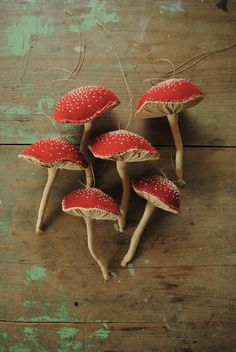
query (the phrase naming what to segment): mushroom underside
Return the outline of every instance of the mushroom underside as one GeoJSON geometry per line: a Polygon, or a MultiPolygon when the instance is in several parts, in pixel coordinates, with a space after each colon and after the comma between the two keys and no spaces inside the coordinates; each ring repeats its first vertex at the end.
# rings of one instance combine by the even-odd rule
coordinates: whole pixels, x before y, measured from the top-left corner
{"type": "Polygon", "coordinates": [[[156,160],[159,158],[159,154],[155,153],[150,153],[149,151],[138,148],[133,148],[126,151],[109,155],[97,155],[93,153],[95,157],[100,158],[106,160],[117,161],[132,162],[143,161],[152,160],[156,160]]]}
{"type": "Polygon", "coordinates": [[[118,215],[114,213],[108,212],[107,210],[99,208],[84,208],[76,207],[74,208],[64,209],[65,212],[71,215],[78,216],[91,219],[98,220],[112,220],[114,221],[118,219],[118,215]]]}
{"type": "Polygon", "coordinates": [[[34,157],[30,156],[19,155],[19,158],[24,160],[37,166],[48,168],[62,169],[73,170],[84,170],[87,168],[83,167],[80,163],[78,163],[71,161],[65,160],[61,160],[50,162],[44,162],[39,160],[34,157]]]}
{"type": "Polygon", "coordinates": [[[175,113],[178,113],[193,106],[197,104],[203,99],[203,95],[199,95],[186,100],[174,102],[172,101],[168,102],[162,101],[146,101],[139,109],[136,113],[136,117],[147,118],[163,117],[164,116],[175,113]]]}

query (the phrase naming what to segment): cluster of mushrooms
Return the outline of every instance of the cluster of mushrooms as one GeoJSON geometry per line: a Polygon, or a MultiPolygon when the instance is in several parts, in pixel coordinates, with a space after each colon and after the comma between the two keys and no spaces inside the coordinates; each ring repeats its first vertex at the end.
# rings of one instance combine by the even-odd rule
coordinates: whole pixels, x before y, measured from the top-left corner
{"type": "MultiPolygon", "coordinates": [[[[156,175],[143,177],[132,181],[129,180],[127,163],[159,159],[159,153],[148,141],[141,136],[129,131],[120,129],[103,133],[90,142],[90,136],[93,120],[119,105],[119,99],[111,90],[101,86],[86,86],[74,90],[65,94],[58,102],[55,108],[53,119],[60,124],[84,124],[83,136],[80,142],[80,147],[61,137],[42,139],[29,146],[21,153],[18,157],[39,166],[48,169],[48,177],[39,208],[36,229],[37,234],[42,232],[45,212],[52,187],[59,170],[63,169],[76,170],[84,170],[86,177],[86,188],[75,190],[64,197],[62,201],[62,210],[71,215],[83,217],[87,227],[88,247],[91,254],[100,267],[105,280],[109,280],[109,271],[105,260],[97,255],[94,246],[93,238],[94,234],[94,220],[109,220],[118,221],[119,232],[123,233],[125,227],[130,195],[131,186],[138,195],[147,201],[143,215],[131,239],[129,248],[121,263],[123,267],[132,260],[142,234],[148,221],[156,207],[174,213],[178,213],[180,206],[180,192],[174,183],[164,177],[156,175]],[[121,179],[123,190],[121,202],[119,207],[111,197],[93,186],[93,173],[88,154],[88,148],[96,158],[115,161],[117,170],[121,179]]],[[[176,148],[175,168],[179,185],[184,185],[183,176],[183,146],[178,124],[178,113],[185,109],[195,105],[203,99],[203,94],[198,87],[184,79],[169,79],[153,86],[142,96],[136,110],[136,117],[145,118],[167,116],[173,136],[176,148]]]]}

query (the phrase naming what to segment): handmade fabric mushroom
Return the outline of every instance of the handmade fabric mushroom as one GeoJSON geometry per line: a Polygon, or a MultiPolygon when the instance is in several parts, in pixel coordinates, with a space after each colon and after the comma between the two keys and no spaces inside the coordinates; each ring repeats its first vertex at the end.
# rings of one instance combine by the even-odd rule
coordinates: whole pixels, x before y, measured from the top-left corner
{"type": "MultiPolygon", "coordinates": [[[[52,188],[56,177],[60,169],[79,170],[85,170],[89,167],[83,155],[80,151],[78,147],[66,139],[60,137],[58,138],[54,138],[42,139],[31,145],[26,148],[19,156],[20,159],[23,159],[34,164],[38,166],[48,168],[48,177],[46,185],[44,189],[42,198],[40,203],[36,227],[36,232],[38,233],[42,232],[42,228],[43,220],[46,208],[50,194],[52,188]]],[[[87,180],[89,186],[91,186],[91,180],[87,180]]]]}
{"type": "Polygon", "coordinates": [[[108,267],[104,260],[97,255],[95,251],[93,242],[94,232],[94,220],[117,220],[120,214],[119,210],[116,204],[112,198],[100,190],[95,188],[91,188],[89,189],[83,189],[74,191],[64,197],[62,203],[62,207],[63,211],[69,214],[76,216],[80,216],[84,218],[86,225],[87,229],[88,245],[89,250],[92,256],[99,265],[105,280],[109,279],[108,267]]]}
{"type": "Polygon", "coordinates": [[[146,92],[142,97],[137,107],[136,116],[144,118],[167,116],[170,125],[174,140],[176,149],[176,174],[179,180],[179,185],[184,185],[183,176],[183,145],[178,123],[178,113],[197,104],[202,100],[204,96],[201,90],[194,84],[184,79],[169,79],[153,86],[149,89],[146,92]]]}
{"type": "Polygon", "coordinates": [[[117,130],[104,133],[95,138],[95,139],[89,146],[90,149],[94,156],[103,159],[116,161],[116,167],[122,182],[123,192],[120,207],[121,216],[118,221],[119,229],[120,233],[124,231],[126,214],[130,195],[130,183],[128,174],[127,163],[130,162],[134,162],[150,160],[155,160],[159,158],[159,152],[144,138],[134,133],[124,130],[117,130]]]}
{"type": "Polygon", "coordinates": [[[85,86],[71,91],[65,94],[57,103],[53,117],[58,123],[63,124],[69,123],[72,124],[84,124],[84,130],[80,146],[82,153],[86,154],[86,152],[89,136],[91,129],[93,120],[98,117],[119,105],[120,102],[117,96],[109,89],[102,86],[85,86]]]}
{"type": "Polygon", "coordinates": [[[146,206],[142,217],[131,239],[130,246],[128,251],[124,257],[121,263],[123,267],[131,260],[135,254],[139,241],[147,223],[149,220],[156,206],[157,207],[170,212],[177,214],[179,212],[180,202],[180,194],[178,188],[172,182],[167,179],[160,176],[155,175],[145,177],[132,182],[132,186],[136,193],[140,196],[147,200],[146,206]]]}

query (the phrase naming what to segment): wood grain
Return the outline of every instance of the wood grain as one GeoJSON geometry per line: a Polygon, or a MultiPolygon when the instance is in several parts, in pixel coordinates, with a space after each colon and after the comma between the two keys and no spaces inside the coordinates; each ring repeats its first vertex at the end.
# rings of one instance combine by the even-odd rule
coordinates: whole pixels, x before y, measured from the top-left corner
{"type": "Polygon", "coordinates": [[[13,350],[19,348],[23,351],[34,351],[34,350],[55,352],[60,351],[66,352],[75,351],[121,352],[132,351],[143,352],[148,351],[152,352],[161,351],[171,352],[173,351],[186,352],[186,351],[197,352],[203,350],[207,352],[218,351],[230,352],[234,350],[235,344],[235,338],[231,339],[231,336],[234,335],[235,325],[230,322],[227,326],[223,323],[216,323],[210,319],[207,323],[193,323],[143,323],[100,323],[54,324],[27,324],[21,323],[17,324],[11,323],[7,324],[0,324],[1,331],[0,336],[0,340],[2,344],[2,351],[7,351],[9,346],[6,342],[7,338],[11,341],[10,346],[13,350]]]}
{"type": "MultiPolygon", "coordinates": [[[[88,252],[84,220],[61,213],[61,199],[67,193],[81,185],[80,180],[84,181],[83,173],[66,171],[60,172],[47,209],[44,234],[38,235],[34,232],[38,207],[46,177],[46,171],[19,160],[17,156],[26,146],[40,138],[64,134],[74,141],[79,141],[82,128],[60,127],[58,131],[46,116],[36,115],[41,111],[51,116],[57,100],[66,92],[84,84],[102,84],[114,90],[123,103],[110,113],[96,120],[93,126],[92,137],[106,130],[117,129],[119,119],[123,128],[127,122],[128,97],[117,62],[104,34],[96,24],[97,20],[105,25],[119,54],[127,79],[134,96],[134,110],[141,96],[151,86],[145,79],[159,75],[170,68],[166,63],[153,66],[155,59],[168,58],[176,65],[204,51],[220,48],[235,42],[236,2],[228,1],[226,13],[217,7],[218,0],[163,0],[101,1],[96,0],[4,1],[0,3],[1,46],[0,51],[0,311],[0,352],[70,352],[74,351],[123,352],[235,352],[235,227],[235,146],[236,136],[234,119],[236,70],[235,49],[211,56],[179,76],[193,81],[205,92],[205,99],[197,106],[181,114],[180,123],[185,149],[184,168],[187,185],[181,190],[182,198],[181,214],[177,216],[156,209],[144,233],[136,255],[128,268],[121,268],[120,262],[128,247],[130,238],[144,209],[145,202],[132,192],[124,240],[120,238],[112,222],[96,221],[96,245],[107,260],[112,274],[110,282],[104,283],[98,268],[88,252]],[[82,49],[77,24],[83,27],[86,44],[85,62],[76,82],[51,80],[68,77],[67,72],[50,69],[58,66],[70,72],[75,66],[82,49]]],[[[171,164],[172,138],[166,118],[131,121],[130,130],[141,134],[160,149],[161,161],[129,165],[130,178],[164,172],[172,180],[176,180],[171,164]]],[[[96,177],[96,186],[120,201],[121,187],[114,163],[92,159],[96,177]]]]}
{"type": "MultiPolygon", "coordinates": [[[[79,86],[78,82],[55,82],[50,84],[51,80],[68,76],[63,71],[46,71],[55,65],[72,71],[78,59],[79,35],[76,31],[78,23],[82,24],[86,30],[86,57],[80,76],[83,84],[103,84],[114,90],[123,102],[113,113],[99,119],[95,124],[93,131],[95,135],[102,131],[116,128],[121,118],[122,126],[126,126],[128,97],[115,56],[110,48],[103,32],[91,20],[94,16],[105,23],[118,52],[134,97],[134,108],[141,96],[151,85],[143,80],[169,70],[168,66],[161,64],[157,67],[158,72],[152,67],[156,58],[169,58],[177,65],[189,58],[204,51],[222,47],[235,42],[236,4],[231,2],[227,13],[218,9],[212,0],[198,1],[172,1],[163,8],[164,1],[133,1],[128,3],[124,1],[110,1],[98,6],[97,1],[91,0],[87,2],[47,2],[43,0],[40,4],[3,2],[1,6],[3,51],[0,62],[2,69],[0,94],[2,98],[0,143],[31,143],[39,138],[54,135],[57,131],[46,118],[35,114],[38,110],[52,115],[56,101],[67,91],[79,86]],[[65,8],[71,12],[72,17],[65,13],[65,8]],[[26,29],[20,34],[24,24],[26,29]],[[35,29],[35,20],[39,29],[35,29]]],[[[206,97],[199,105],[185,112],[181,118],[181,126],[184,144],[188,145],[223,146],[234,146],[236,138],[234,125],[235,77],[235,47],[229,51],[217,54],[206,59],[193,68],[183,73],[182,77],[192,80],[205,92],[206,97]]],[[[133,120],[130,129],[143,135],[156,145],[171,145],[171,136],[166,118],[143,121],[133,120]]]]}

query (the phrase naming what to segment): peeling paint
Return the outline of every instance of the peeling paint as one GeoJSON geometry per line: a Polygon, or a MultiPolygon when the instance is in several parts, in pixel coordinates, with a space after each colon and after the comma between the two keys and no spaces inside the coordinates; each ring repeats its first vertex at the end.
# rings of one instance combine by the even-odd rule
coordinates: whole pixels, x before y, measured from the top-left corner
{"type": "Polygon", "coordinates": [[[53,98],[46,96],[44,96],[40,98],[37,103],[37,110],[40,111],[50,110],[54,107],[55,101],[53,98]]]}
{"type": "Polygon", "coordinates": [[[130,275],[133,276],[135,275],[135,271],[133,266],[132,263],[128,263],[128,270],[130,275]]]}
{"type": "Polygon", "coordinates": [[[173,12],[171,13],[179,12],[183,12],[185,11],[183,7],[182,2],[181,0],[167,0],[169,1],[164,0],[160,0],[156,2],[159,5],[161,14],[162,13],[165,12],[173,12]]]}
{"type": "Polygon", "coordinates": [[[3,219],[1,220],[0,221],[0,243],[14,243],[15,241],[15,240],[12,236],[8,236],[10,235],[10,228],[9,219],[3,219]]]}
{"type": "Polygon", "coordinates": [[[73,319],[69,318],[68,305],[68,303],[66,302],[61,303],[58,308],[57,307],[55,312],[50,312],[52,309],[52,304],[49,302],[41,302],[29,301],[25,301],[22,305],[28,309],[29,309],[33,308],[35,312],[36,309],[42,312],[40,315],[33,315],[31,311],[29,315],[30,316],[22,316],[18,318],[18,321],[22,321],[43,322],[48,322],[46,321],[55,322],[61,322],[69,320],[77,322],[79,320],[77,319],[73,319]]]}
{"type": "Polygon", "coordinates": [[[41,281],[47,278],[47,269],[41,267],[36,265],[33,265],[31,268],[26,270],[26,278],[24,281],[24,282],[26,285],[30,285],[33,281],[41,281]]]}
{"type": "Polygon", "coordinates": [[[57,334],[59,335],[60,339],[58,347],[57,352],[69,352],[74,351],[78,352],[81,351],[82,345],[80,342],[72,340],[78,333],[79,331],[80,330],[76,328],[64,327],[57,330],[57,334]]]}
{"type": "Polygon", "coordinates": [[[15,344],[9,348],[9,352],[31,352],[31,349],[30,349],[23,344],[22,343],[18,343],[16,344],[15,344]]]}
{"type": "Polygon", "coordinates": [[[4,332],[1,332],[0,330],[0,337],[4,338],[4,339],[8,338],[8,333],[4,332]]]}
{"type": "Polygon", "coordinates": [[[31,111],[30,107],[21,105],[3,104],[1,104],[0,107],[0,113],[8,115],[28,115],[32,112],[31,111]]]}
{"type": "Polygon", "coordinates": [[[7,28],[6,33],[7,41],[6,50],[9,54],[17,56],[24,56],[27,52],[30,47],[30,44],[33,39],[33,35],[50,35],[53,31],[53,27],[51,22],[50,22],[48,17],[44,18],[40,16],[16,16],[12,18],[12,24],[7,28]]]}
{"type": "Polygon", "coordinates": [[[71,338],[75,337],[75,335],[79,332],[79,328],[63,327],[59,329],[58,328],[57,333],[60,337],[60,338],[64,339],[65,338],[71,338]]]}
{"type": "Polygon", "coordinates": [[[104,340],[108,338],[110,333],[111,333],[111,331],[107,329],[102,328],[97,330],[92,334],[95,336],[100,338],[104,340]]]}
{"type": "MultiPolygon", "coordinates": [[[[81,27],[85,30],[89,30],[97,26],[97,22],[100,22],[104,24],[112,22],[119,22],[120,18],[114,9],[110,12],[107,12],[106,6],[106,2],[105,1],[93,0],[88,0],[86,4],[87,6],[90,10],[88,13],[81,13],[80,17],[81,23],[81,27]]],[[[80,28],[76,25],[71,25],[67,28],[69,32],[78,32],[80,28]]]]}

